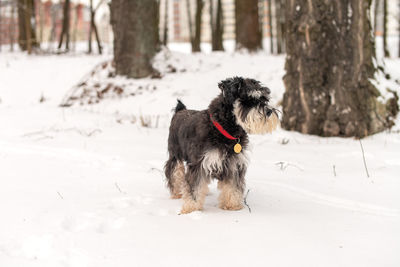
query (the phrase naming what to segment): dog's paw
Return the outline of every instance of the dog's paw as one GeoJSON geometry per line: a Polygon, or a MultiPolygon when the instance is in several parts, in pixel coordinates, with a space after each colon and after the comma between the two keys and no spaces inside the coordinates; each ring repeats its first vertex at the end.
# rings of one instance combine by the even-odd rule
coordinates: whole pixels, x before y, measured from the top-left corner
{"type": "Polygon", "coordinates": [[[241,203],[223,203],[225,204],[220,204],[219,208],[226,210],[239,210],[243,209],[244,205],[241,203]]]}

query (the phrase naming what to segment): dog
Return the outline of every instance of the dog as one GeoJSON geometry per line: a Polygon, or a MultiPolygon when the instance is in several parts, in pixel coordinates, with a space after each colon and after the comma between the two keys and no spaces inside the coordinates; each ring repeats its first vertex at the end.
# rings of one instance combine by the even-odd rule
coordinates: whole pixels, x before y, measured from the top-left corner
{"type": "Polygon", "coordinates": [[[183,198],[183,205],[180,214],[184,214],[203,209],[203,205],[208,191],[208,185],[212,179],[218,179],[218,188],[221,192],[219,198],[219,207],[226,210],[239,210],[243,208],[243,195],[245,187],[245,176],[248,164],[247,152],[249,140],[248,134],[264,134],[269,133],[276,129],[279,122],[277,110],[269,105],[271,90],[252,78],[233,77],[222,81],[218,85],[221,92],[210,104],[208,109],[200,111],[190,110],[179,100],[175,108],[169,129],[168,146],[169,159],[165,163],[164,169],[168,187],[173,199],[183,198]]]}

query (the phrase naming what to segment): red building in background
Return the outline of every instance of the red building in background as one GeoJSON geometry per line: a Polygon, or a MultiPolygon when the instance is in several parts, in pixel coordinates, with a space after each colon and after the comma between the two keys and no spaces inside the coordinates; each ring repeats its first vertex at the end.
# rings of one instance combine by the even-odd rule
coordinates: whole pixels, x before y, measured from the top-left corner
{"type": "MultiPolygon", "coordinates": [[[[55,3],[49,0],[45,1],[39,0],[35,0],[35,27],[37,39],[42,43],[53,42],[57,41],[61,31],[63,15],[63,3],[55,3]]],[[[10,0],[0,0],[0,45],[17,43],[18,37],[18,15],[16,1],[10,0]]],[[[90,23],[90,11],[88,7],[82,4],[78,4],[70,3],[70,34],[72,42],[77,41],[87,40],[88,38],[90,23]]]]}

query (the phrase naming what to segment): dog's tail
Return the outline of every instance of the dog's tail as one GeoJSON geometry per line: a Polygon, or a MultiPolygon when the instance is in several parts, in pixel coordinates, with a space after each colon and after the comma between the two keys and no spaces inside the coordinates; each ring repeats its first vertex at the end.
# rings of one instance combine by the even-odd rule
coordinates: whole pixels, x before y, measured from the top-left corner
{"type": "Polygon", "coordinates": [[[175,113],[179,112],[179,111],[187,109],[186,108],[186,107],[178,98],[177,103],[177,104],[175,108],[175,113]]]}

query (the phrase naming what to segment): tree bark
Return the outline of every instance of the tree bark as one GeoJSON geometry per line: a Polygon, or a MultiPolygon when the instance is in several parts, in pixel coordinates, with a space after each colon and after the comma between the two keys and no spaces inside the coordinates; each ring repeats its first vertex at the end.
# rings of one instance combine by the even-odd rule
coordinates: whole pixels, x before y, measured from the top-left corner
{"type": "Polygon", "coordinates": [[[285,129],[298,131],[304,133],[325,136],[350,136],[363,137],[383,130],[393,125],[392,118],[397,114],[396,108],[391,109],[383,103],[378,102],[377,98],[380,94],[370,80],[374,78],[375,68],[372,61],[375,56],[374,45],[369,18],[370,1],[348,0],[325,1],[321,0],[292,0],[287,2],[286,12],[287,34],[287,52],[284,81],[286,89],[283,100],[283,120],[282,125],[285,129]]]}
{"type": "Polygon", "coordinates": [[[259,23],[258,4],[258,0],[235,0],[235,29],[236,49],[238,50],[244,48],[250,51],[255,51],[261,49],[262,45],[261,41],[262,33],[261,28],[259,23]]]}
{"type": "Polygon", "coordinates": [[[273,35],[272,12],[272,0],[268,0],[268,22],[269,26],[270,40],[270,53],[273,54],[274,52],[274,44],[273,35]]]}
{"type": "Polygon", "coordinates": [[[211,29],[212,47],[212,51],[224,51],[223,42],[223,13],[221,0],[217,0],[217,8],[216,13],[215,15],[214,8],[214,1],[210,0],[210,23],[211,29]]]}
{"type": "Polygon", "coordinates": [[[196,5],[195,24],[195,32],[192,44],[192,52],[200,52],[201,50],[200,46],[201,40],[201,28],[202,16],[202,12],[204,4],[203,0],[196,0],[196,5]]]}
{"type": "Polygon", "coordinates": [[[159,13],[157,0],[113,0],[110,5],[111,17],[111,23],[114,34],[114,60],[117,74],[126,76],[130,78],[140,78],[148,76],[153,73],[151,62],[158,48],[159,43],[158,20],[159,13]]]}
{"type": "Polygon", "coordinates": [[[387,0],[383,0],[383,41],[384,57],[390,57],[390,54],[387,45],[387,27],[388,19],[387,0]]]}
{"type": "Polygon", "coordinates": [[[62,30],[60,36],[59,42],[58,49],[61,49],[64,39],[64,35],[65,37],[65,48],[67,51],[69,50],[70,40],[70,0],[66,0],[64,1],[63,12],[63,17],[62,30]]]}
{"type": "Polygon", "coordinates": [[[380,4],[380,0],[374,0],[374,25],[373,23],[374,36],[376,36],[377,32],[377,26],[379,10],[380,4]]]}
{"type": "Polygon", "coordinates": [[[18,19],[18,23],[19,33],[18,41],[21,51],[28,51],[28,53],[31,53],[33,48],[40,46],[37,41],[34,27],[32,23],[35,19],[34,12],[34,0],[17,0],[18,19]]]}

